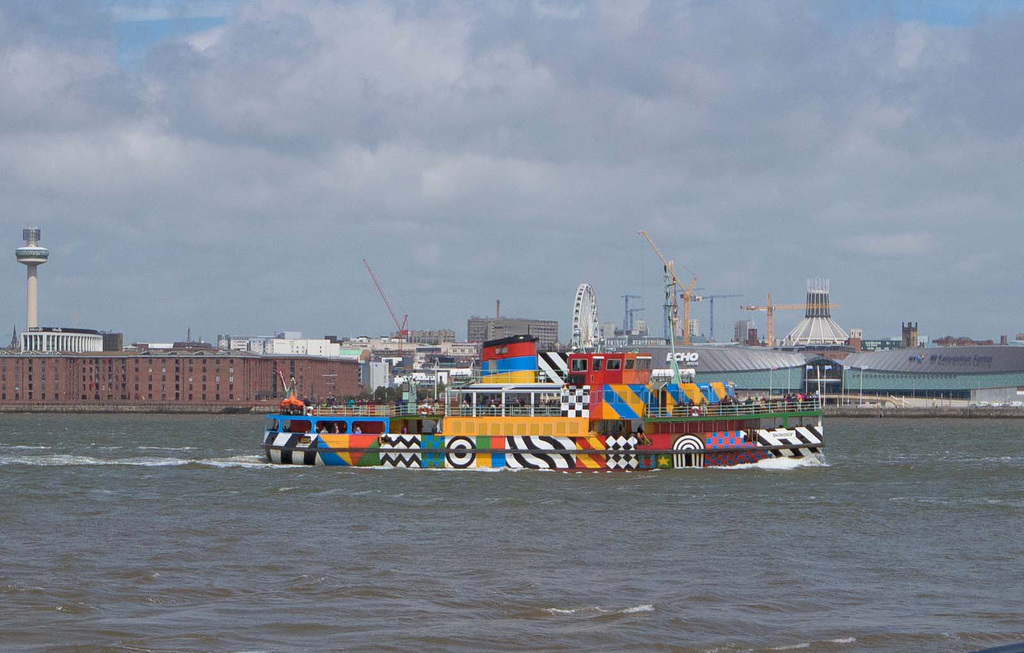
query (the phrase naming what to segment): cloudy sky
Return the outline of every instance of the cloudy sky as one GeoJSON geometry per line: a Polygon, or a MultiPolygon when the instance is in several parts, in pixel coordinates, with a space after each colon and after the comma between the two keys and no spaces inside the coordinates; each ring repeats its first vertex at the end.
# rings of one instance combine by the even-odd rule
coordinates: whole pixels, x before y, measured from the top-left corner
{"type": "MultiPolygon", "coordinates": [[[[1024,331],[1021,293],[1024,192],[1024,2],[967,0],[867,1],[535,1],[454,2],[299,0],[173,2],[0,0],[0,223],[9,251],[20,245],[21,227],[39,225],[52,260],[40,269],[40,316],[42,324],[121,330],[128,341],[183,339],[187,328],[211,341],[219,333],[265,334],[289,328],[310,335],[383,333],[394,327],[361,261],[368,259],[411,328],[453,328],[464,337],[467,316],[491,314],[498,297],[505,315],[558,319],[566,336],[574,292],[581,281],[595,286],[602,321],[622,322],[622,294],[642,294],[648,318],[660,334],[661,266],[637,230],[646,229],[671,258],[695,271],[705,292],[744,295],[716,302],[716,336],[729,336],[741,302],[801,302],[808,277],[829,276],[838,322],[873,337],[898,335],[901,320],[918,320],[922,334],[991,337],[1024,331]]],[[[0,270],[0,326],[24,328],[24,271],[11,252],[0,270]]],[[[779,336],[801,317],[793,312],[776,315],[779,336]]],[[[693,307],[707,333],[707,303],[693,307]]]]}

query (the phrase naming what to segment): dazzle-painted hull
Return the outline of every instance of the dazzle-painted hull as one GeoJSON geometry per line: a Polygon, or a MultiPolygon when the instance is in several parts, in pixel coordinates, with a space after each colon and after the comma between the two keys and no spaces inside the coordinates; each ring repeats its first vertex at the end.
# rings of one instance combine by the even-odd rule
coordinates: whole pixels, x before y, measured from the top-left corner
{"type": "Polygon", "coordinates": [[[755,463],[766,458],[805,458],[820,455],[824,446],[821,424],[783,428],[677,433],[599,435],[595,433],[576,435],[473,435],[407,434],[353,435],[293,433],[274,431],[265,431],[263,445],[268,461],[283,464],[400,468],[486,469],[540,469],[566,471],[629,471],[715,467],[755,463]]]}
{"type": "Polygon", "coordinates": [[[516,335],[483,343],[481,378],[445,391],[445,397],[417,406],[414,387],[398,405],[356,405],[299,409],[304,403],[291,399],[281,403],[285,414],[267,416],[262,444],[270,463],[398,468],[498,469],[540,469],[566,471],[629,471],[712,467],[748,464],[771,458],[805,458],[819,455],[823,447],[820,399],[803,395],[737,400],[733,382],[694,383],[678,377],[671,382],[651,383],[651,355],[623,352],[537,353],[533,336],[516,335]]]}

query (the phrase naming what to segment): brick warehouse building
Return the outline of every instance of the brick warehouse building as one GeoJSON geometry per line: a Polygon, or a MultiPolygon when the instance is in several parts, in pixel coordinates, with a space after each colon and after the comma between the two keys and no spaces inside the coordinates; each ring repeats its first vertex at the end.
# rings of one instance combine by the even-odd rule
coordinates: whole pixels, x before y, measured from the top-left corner
{"type": "Polygon", "coordinates": [[[303,356],[263,356],[232,351],[208,350],[149,350],[142,352],[110,352],[99,354],[0,354],[0,406],[79,406],[180,407],[213,408],[219,406],[245,408],[276,403],[284,394],[276,372],[281,371],[287,379],[295,377],[298,396],[317,399],[354,395],[360,393],[358,361],[303,356]]]}

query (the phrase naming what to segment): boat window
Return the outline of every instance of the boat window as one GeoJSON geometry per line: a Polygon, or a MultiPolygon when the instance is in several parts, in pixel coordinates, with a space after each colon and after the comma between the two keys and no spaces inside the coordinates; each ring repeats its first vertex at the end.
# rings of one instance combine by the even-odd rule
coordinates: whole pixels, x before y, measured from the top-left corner
{"type": "Polygon", "coordinates": [[[637,361],[637,369],[643,370],[647,370],[651,369],[651,358],[638,358],[637,361]]]}
{"type": "Polygon", "coordinates": [[[621,369],[621,365],[622,361],[618,359],[610,359],[607,361],[607,365],[606,369],[610,371],[619,370],[621,369]]]}
{"type": "Polygon", "coordinates": [[[271,418],[267,418],[265,421],[265,429],[268,431],[274,431],[278,430],[279,424],[277,419],[271,418]]]}
{"type": "Polygon", "coordinates": [[[309,420],[285,420],[282,424],[282,430],[286,432],[297,433],[309,433],[312,425],[309,420]]]}
{"type": "Polygon", "coordinates": [[[586,372],[588,369],[587,363],[587,359],[583,358],[579,358],[575,359],[572,359],[571,366],[571,371],[576,372],[586,372]]]}
{"type": "Polygon", "coordinates": [[[595,358],[593,361],[592,371],[597,372],[602,371],[603,365],[603,359],[599,358],[595,358]]]}
{"type": "Polygon", "coordinates": [[[376,420],[357,420],[352,422],[352,428],[353,434],[358,428],[362,434],[378,434],[386,432],[384,421],[376,420]]]}
{"type": "Polygon", "coordinates": [[[626,359],[625,362],[625,369],[629,370],[634,369],[635,364],[636,360],[634,359],[626,359]]]}

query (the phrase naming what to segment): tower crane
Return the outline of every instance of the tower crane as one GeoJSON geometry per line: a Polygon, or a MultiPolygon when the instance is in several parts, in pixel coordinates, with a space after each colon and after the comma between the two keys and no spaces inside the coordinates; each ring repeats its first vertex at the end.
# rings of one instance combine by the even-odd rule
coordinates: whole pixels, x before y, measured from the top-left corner
{"type": "Polygon", "coordinates": [[[405,339],[409,334],[407,327],[408,314],[404,314],[400,323],[387,297],[383,288],[374,273],[367,260],[364,257],[363,262],[367,269],[375,286],[382,298],[396,326],[399,338],[405,339]]]}
{"type": "MultiPolygon", "coordinates": [[[[773,319],[775,310],[808,310],[808,304],[772,304],[771,293],[767,293],[767,305],[755,306],[750,306],[740,305],[741,310],[766,312],[767,317],[766,322],[766,338],[767,346],[774,347],[774,338],[773,319]]],[[[819,307],[831,309],[841,307],[837,304],[824,304],[819,307]]]]}
{"type": "Polygon", "coordinates": [[[710,323],[709,338],[711,342],[715,342],[714,333],[714,303],[715,299],[741,297],[741,294],[728,294],[706,295],[700,295],[700,299],[709,301],[710,311],[710,323]]]}
{"type": "MultiPolygon", "coordinates": [[[[689,332],[690,310],[690,301],[700,301],[700,297],[693,293],[698,279],[697,275],[691,270],[682,264],[681,267],[694,276],[689,286],[684,286],[674,272],[674,261],[669,261],[646,232],[642,230],[638,233],[646,239],[662,262],[665,270],[666,278],[666,295],[668,295],[670,287],[674,284],[679,290],[679,295],[683,300],[683,322],[684,326],[682,338],[682,344],[686,346],[691,345],[689,332]]],[[[677,294],[672,292],[671,303],[672,309],[672,329],[673,337],[678,328],[678,309],[677,294]]]]}

